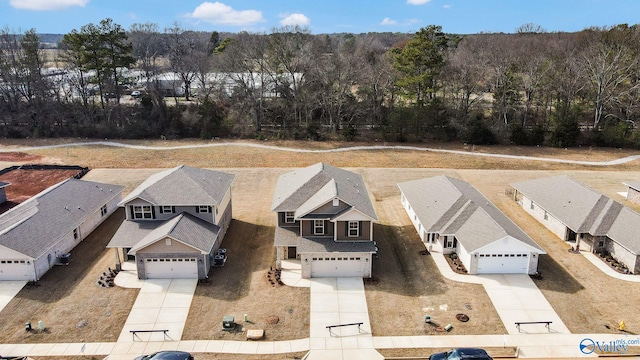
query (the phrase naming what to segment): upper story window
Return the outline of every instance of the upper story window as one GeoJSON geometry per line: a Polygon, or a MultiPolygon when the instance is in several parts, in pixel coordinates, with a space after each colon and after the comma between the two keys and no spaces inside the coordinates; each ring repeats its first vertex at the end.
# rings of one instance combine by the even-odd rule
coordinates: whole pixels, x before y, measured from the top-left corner
{"type": "Polygon", "coordinates": [[[103,205],[101,208],[101,216],[105,216],[107,213],[107,205],[103,205]]]}
{"type": "Polygon", "coordinates": [[[211,213],[212,211],[212,207],[210,206],[202,205],[198,205],[200,206],[196,206],[196,213],[211,213]]]}
{"type": "Polygon", "coordinates": [[[73,236],[75,240],[77,240],[79,236],[78,228],[74,228],[76,229],[73,229],[73,236]]]}
{"type": "Polygon", "coordinates": [[[336,207],[340,205],[340,203],[339,199],[335,198],[333,200],[333,206],[336,207]]]}
{"type": "Polygon", "coordinates": [[[170,214],[175,212],[175,207],[173,206],[161,206],[160,209],[160,213],[166,214],[170,214]]]}
{"type": "Polygon", "coordinates": [[[133,217],[135,219],[153,219],[153,215],[152,208],[150,205],[145,205],[139,206],[135,205],[132,207],[133,217]]]}
{"type": "Polygon", "coordinates": [[[284,215],[284,219],[285,223],[295,223],[295,219],[294,212],[292,211],[286,211],[284,215]]]}
{"type": "Polygon", "coordinates": [[[313,220],[314,224],[314,234],[317,235],[323,235],[324,233],[324,220],[313,220]]]}
{"type": "Polygon", "coordinates": [[[348,224],[348,236],[351,237],[358,237],[359,235],[359,222],[357,221],[349,221],[348,224]]]}

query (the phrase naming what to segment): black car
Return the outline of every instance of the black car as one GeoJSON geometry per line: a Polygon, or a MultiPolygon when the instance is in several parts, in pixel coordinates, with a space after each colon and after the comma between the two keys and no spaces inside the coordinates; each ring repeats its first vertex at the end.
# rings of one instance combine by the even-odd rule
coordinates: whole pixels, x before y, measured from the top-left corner
{"type": "Polygon", "coordinates": [[[181,351],[161,351],[149,355],[145,355],[141,356],[135,358],[135,360],[194,360],[194,357],[190,353],[181,351]]]}
{"type": "Polygon", "coordinates": [[[487,360],[492,360],[492,357],[488,355],[484,349],[474,348],[459,348],[457,349],[453,349],[447,352],[438,353],[434,354],[429,357],[430,360],[449,360],[464,359],[487,360]]]}

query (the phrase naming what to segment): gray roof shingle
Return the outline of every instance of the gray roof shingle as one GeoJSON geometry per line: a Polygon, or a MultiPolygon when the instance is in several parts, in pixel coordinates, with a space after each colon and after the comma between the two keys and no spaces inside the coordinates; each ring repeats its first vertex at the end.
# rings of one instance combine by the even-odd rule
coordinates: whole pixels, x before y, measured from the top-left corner
{"type": "Polygon", "coordinates": [[[139,250],[152,244],[168,236],[192,247],[204,253],[209,253],[215,244],[220,228],[217,226],[187,213],[181,213],[168,220],[162,221],[124,221],[120,227],[116,232],[107,246],[109,248],[131,248],[130,253],[134,254],[139,250]]]}
{"type": "Polygon", "coordinates": [[[510,236],[532,247],[540,253],[545,253],[541,247],[498,209],[483,195],[469,183],[446,176],[438,176],[430,178],[422,179],[399,183],[398,186],[423,226],[428,231],[448,235],[454,235],[467,251],[473,251],[507,236],[510,236]]]}
{"type": "Polygon", "coordinates": [[[120,202],[121,206],[136,198],[142,199],[154,205],[188,206],[210,204],[219,205],[233,182],[235,175],[229,174],[223,172],[186,166],[182,165],[153,175],[148,178],[120,202]]]}
{"type": "Polygon", "coordinates": [[[588,233],[594,236],[606,236],[636,254],[640,254],[640,214],[630,209],[568,176],[563,175],[514,183],[510,185],[526,196],[569,228],[579,233],[588,233]]]}
{"type": "Polygon", "coordinates": [[[74,179],[68,179],[45,190],[0,216],[0,244],[34,259],[46,254],[51,247],[64,236],[70,233],[88,218],[115,197],[120,195],[124,188],[121,186],[74,179]]]}
{"type": "Polygon", "coordinates": [[[297,211],[296,216],[303,215],[314,208],[330,201],[334,198],[338,198],[374,220],[378,219],[366,187],[363,178],[358,174],[322,163],[318,163],[280,176],[276,185],[272,205],[272,211],[297,211]]]}

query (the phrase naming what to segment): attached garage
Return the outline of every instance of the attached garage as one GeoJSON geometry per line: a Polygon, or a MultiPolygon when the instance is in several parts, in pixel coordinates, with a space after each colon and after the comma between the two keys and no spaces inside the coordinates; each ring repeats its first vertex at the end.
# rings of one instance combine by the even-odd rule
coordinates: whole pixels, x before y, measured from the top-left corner
{"type": "Polygon", "coordinates": [[[477,269],[477,274],[486,274],[509,273],[517,274],[518,273],[527,274],[529,271],[529,255],[524,253],[519,254],[479,254],[477,269]]]}
{"type": "Polygon", "coordinates": [[[329,256],[325,257],[313,257],[311,264],[311,278],[328,277],[364,277],[365,259],[362,257],[344,257],[329,256]]]}
{"type": "Polygon", "coordinates": [[[145,261],[145,271],[147,279],[181,279],[198,278],[198,270],[196,258],[147,258],[145,261]]]}
{"type": "Polygon", "coordinates": [[[0,260],[0,281],[17,280],[28,281],[33,273],[33,267],[28,261],[22,260],[0,260]]]}

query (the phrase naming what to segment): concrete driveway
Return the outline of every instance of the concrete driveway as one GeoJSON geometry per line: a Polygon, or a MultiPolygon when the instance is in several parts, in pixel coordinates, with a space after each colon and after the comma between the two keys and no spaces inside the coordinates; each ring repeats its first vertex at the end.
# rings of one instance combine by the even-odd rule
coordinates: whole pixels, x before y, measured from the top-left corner
{"type": "Polygon", "coordinates": [[[198,279],[154,279],[152,280],[145,280],[118,339],[117,343],[159,341],[180,341],[198,279]],[[140,332],[132,335],[131,330],[147,331],[152,330],[169,330],[165,333],[161,332],[140,332]]]}
{"type": "Polygon", "coordinates": [[[0,281],[0,311],[2,311],[6,306],[18,293],[27,283],[26,281],[0,281]]]}

